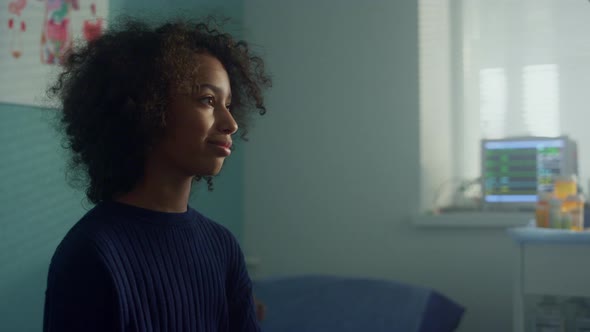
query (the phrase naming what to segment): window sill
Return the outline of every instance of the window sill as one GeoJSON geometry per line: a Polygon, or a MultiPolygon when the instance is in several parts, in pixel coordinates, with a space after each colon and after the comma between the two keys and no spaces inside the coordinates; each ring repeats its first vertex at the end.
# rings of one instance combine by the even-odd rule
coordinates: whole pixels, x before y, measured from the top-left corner
{"type": "Polygon", "coordinates": [[[449,213],[437,215],[422,215],[416,216],[413,220],[414,226],[421,228],[507,228],[525,226],[529,224],[534,218],[534,213],[530,212],[459,212],[455,213],[449,213]]]}

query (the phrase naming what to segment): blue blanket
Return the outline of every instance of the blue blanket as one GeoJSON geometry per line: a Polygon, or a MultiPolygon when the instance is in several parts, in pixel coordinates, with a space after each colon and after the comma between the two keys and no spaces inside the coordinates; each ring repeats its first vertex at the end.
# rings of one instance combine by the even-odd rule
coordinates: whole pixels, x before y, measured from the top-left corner
{"type": "Polygon", "coordinates": [[[258,280],[254,283],[254,292],[257,298],[267,306],[266,318],[262,323],[262,332],[418,332],[441,332],[454,331],[458,326],[465,309],[441,294],[431,289],[391,281],[327,276],[297,276],[285,278],[274,278],[258,280]]]}

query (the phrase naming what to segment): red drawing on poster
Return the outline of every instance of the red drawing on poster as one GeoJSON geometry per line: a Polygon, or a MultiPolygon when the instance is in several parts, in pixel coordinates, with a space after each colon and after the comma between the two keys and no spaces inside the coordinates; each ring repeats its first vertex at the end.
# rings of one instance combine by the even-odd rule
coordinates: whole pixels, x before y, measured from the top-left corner
{"type": "Polygon", "coordinates": [[[83,36],[86,41],[91,41],[97,38],[102,34],[103,26],[103,19],[96,17],[96,4],[92,3],[90,6],[93,19],[89,20],[84,20],[83,29],[83,36]]]}
{"type": "Polygon", "coordinates": [[[45,6],[45,11],[43,27],[41,39],[41,62],[44,64],[57,64],[63,62],[63,57],[72,44],[71,17],[71,11],[79,9],[79,0],[44,0],[45,6]]]}
{"type": "Polygon", "coordinates": [[[9,28],[10,48],[10,52],[13,58],[17,59],[21,57],[23,50],[22,33],[24,33],[26,29],[26,25],[24,21],[20,18],[23,10],[27,4],[27,0],[16,0],[8,3],[8,7],[10,15],[11,14],[15,16],[10,18],[8,24],[9,28]],[[20,19],[20,29],[15,28],[15,21],[20,19]]]}
{"type": "Polygon", "coordinates": [[[15,15],[20,16],[22,11],[26,6],[27,0],[16,0],[9,3],[9,12],[15,15]]]}

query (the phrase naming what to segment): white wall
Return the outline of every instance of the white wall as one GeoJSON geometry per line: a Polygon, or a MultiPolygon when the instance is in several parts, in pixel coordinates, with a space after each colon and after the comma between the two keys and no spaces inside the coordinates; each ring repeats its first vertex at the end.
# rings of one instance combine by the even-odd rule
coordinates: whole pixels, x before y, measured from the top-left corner
{"type": "Polygon", "coordinates": [[[252,131],[250,143],[245,146],[245,222],[244,237],[246,254],[261,258],[261,275],[321,273],[389,278],[433,287],[467,306],[468,311],[461,331],[511,331],[512,244],[502,230],[471,230],[417,229],[411,225],[411,218],[419,209],[420,184],[417,1],[404,0],[338,1],[333,0],[299,1],[245,0],[244,9],[245,37],[264,51],[269,71],[274,75],[274,86],[268,95],[269,112],[252,131]]]}

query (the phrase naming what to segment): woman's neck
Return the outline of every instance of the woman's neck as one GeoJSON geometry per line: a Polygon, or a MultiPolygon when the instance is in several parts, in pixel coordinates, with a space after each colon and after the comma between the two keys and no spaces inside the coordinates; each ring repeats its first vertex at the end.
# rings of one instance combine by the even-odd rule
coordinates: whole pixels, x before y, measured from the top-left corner
{"type": "Polygon", "coordinates": [[[130,192],[125,193],[115,198],[115,201],[148,209],[163,212],[185,212],[187,208],[193,177],[179,174],[163,167],[157,167],[156,165],[148,163],[143,177],[130,192]]]}
{"type": "Polygon", "coordinates": [[[127,204],[151,210],[163,212],[175,212],[179,213],[187,211],[189,192],[190,194],[190,178],[186,184],[175,186],[167,184],[160,184],[147,181],[139,183],[133,190],[115,198],[116,201],[127,204]]]}

